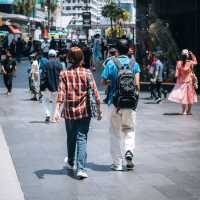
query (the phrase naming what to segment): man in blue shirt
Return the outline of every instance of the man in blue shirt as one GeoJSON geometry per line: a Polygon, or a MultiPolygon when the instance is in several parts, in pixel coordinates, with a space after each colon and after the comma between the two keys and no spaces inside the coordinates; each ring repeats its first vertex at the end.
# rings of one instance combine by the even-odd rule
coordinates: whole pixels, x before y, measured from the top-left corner
{"type": "MultiPolygon", "coordinates": [[[[110,136],[111,153],[113,161],[111,168],[116,171],[123,171],[123,160],[125,157],[126,163],[126,168],[131,171],[134,167],[133,159],[135,146],[135,137],[136,115],[136,111],[131,109],[122,109],[118,110],[113,104],[113,95],[116,91],[116,84],[118,73],[118,69],[113,60],[111,59],[106,64],[102,73],[102,78],[101,83],[104,85],[110,84],[109,98],[108,103],[110,106],[111,111],[110,124],[110,128],[111,138],[110,136]]],[[[133,76],[135,76],[135,85],[139,93],[140,87],[140,68],[138,64],[134,61],[128,57],[128,53],[129,47],[127,39],[122,39],[117,42],[118,58],[119,62],[125,67],[132,66],[133,76]]]]}
{"type": "MultiPolygon", "coordinates": [[[[110,50],[109,48],[109,57],[104,61],[103,66],[104,68],[107,64],[107,63],[115,57],[117,56],[116,53],[117,55],[117,50],[115,48],[111,48],[110,50]]],[[[109,103],[110,86],[110,85],[109,83],[106,89],[106,98],[102,101],[107,104],[109,103]]]]}
{"type": "Polygon", "coordinates": [[[93,44],[92,52],[93,54],[93,70],[95,70],[95,67],[100,65],[100,63],[102,60],[102,52],[101,39],[99,34],[96,34],[95,37],[93,44]]]}

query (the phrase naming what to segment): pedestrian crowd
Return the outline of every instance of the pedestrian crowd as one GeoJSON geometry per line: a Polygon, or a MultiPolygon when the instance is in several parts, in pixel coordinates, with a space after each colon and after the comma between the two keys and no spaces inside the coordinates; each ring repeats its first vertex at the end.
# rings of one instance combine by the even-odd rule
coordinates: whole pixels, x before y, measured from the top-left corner
{"type": "MultiPolygon", "coordinates": [[[[102,66],[101,84],[105,86],[106,97],[103,101],[109,106],[110,113],[110,117],[109,121],[110,125],[110,143],[112,159],[111,169],[115,171],[133,170],[135,166],[134,158],[135,154],[136,111],[139,98],[140,86],[140,77],[141,69],[134,56],[134,49],[129,45],[129,41],[125,38],[118,39],[115,44],[108,49],[105,48],[105,41],[102,46],[102,40],[98,34],[94,38],[92,49],[86,44],[79,45],[75,44],[71,44],[68,48],[60,48],[58,52],[56,43],[53,37],[50,43],[45,39],[40,48],[31,55],[31,64],[28,68],[28,72],[29,88],[31,92],[31,100],[41,102],[44,108],[45,123],[58,123],[64,117],[67,135],[67,150],[68,154],[65,160],[68,169],[73,170],[78,178],[82,179],[88,177],[86,172],[87,152],[87,141],[91,118],[102,119],[102,109],[100,101],[100,96],[92,71],[98,67],[102,66]]],[[[192,104],[197,102],[197,96],[195,90],[198,86],[197,79],[194,73],[194,68],[197,63],[195,55],[188,50],[184,49],[181,54],[181,60],[177,61],[176,72],[176,83],[168,98],[171,101],[182,104],[182,114],[187,115],[191,115],[192,104]]],[[[149,67],[150,85],[150,94],[157,104],[167,96],[167,91],[163,89],[162,85],[163,81],[163,64],[159,56],[155,55],[149,67]]],[[[5,59],[2,62],[2,71],[5,85],[7,89],[6,95],[9,95],[12,90],[12,80],[16,73],[16,63],[14,54],[11,49],[7,50],[5,59]]],[[[16,56],[16,59],[20,58],[16,56]]]]}

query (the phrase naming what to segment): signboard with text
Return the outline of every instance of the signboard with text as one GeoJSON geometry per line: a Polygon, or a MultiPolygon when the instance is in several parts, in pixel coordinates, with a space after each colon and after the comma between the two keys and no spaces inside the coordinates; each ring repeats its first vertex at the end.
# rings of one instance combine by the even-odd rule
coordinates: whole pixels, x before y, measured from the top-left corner
{"type": "Polygon", "coordinates": [[[87,29],[91,28],[91,13],[89,12],[83,12],[82,14],[83,22],[83,27],[85,28],[89,28],[87,29]]]}

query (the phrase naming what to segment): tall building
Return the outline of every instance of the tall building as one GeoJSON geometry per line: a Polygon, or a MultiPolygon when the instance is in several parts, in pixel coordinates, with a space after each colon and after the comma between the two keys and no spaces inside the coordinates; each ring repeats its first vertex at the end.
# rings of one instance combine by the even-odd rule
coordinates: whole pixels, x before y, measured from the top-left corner
{"type": "Polygon", "coordinates": [[[32,15],[36,18],[44,20],[47,19],[48,14],[47,11],[46,9],[45,11],[45,8],[43,4],[44,4],[44,0],[36,0],[36,5],[34,11],[34,15],[32,15]]]}
{"type": "Polygon", "coordinates": [[[71,23],[70,21],[69,27],[74,28],[81,28],[83,24],[82,13],[87,11],[91,13],[91,22],[92,26],[96,26],[99,22],[100,21],[101,7],[101,2],[100,4],[98,0],[62,0],[62,15],[68,16],[72,16],[71,23]]]}

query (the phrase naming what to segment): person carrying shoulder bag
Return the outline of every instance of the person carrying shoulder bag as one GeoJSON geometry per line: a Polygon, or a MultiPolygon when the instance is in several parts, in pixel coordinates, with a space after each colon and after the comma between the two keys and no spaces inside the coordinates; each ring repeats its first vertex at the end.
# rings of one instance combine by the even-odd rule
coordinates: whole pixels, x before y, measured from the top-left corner
{"type": "Polygon", "coordinates": [[[56,103],[56,107],[54,117],[55,121],[60,121],[61,113],[65,120],[66,129],[67,133],[67,146],[68,156],[67,165],[68,169],[72,169],[77,168],[76,175],[79,179],[87,178],[88,176],[85,169],[86,165],[87,151],[86,153],[87,140],[91,118],[95,116],[99,120],[101,119],[100,96],[96,86],[96,84],[92,74],[90,70],[85,68],[82,66],[83,60],[83,53],[81,49],[77,47],[72,47],[69,53],[69,62],[72,64],[72,66],[61,72],[57,98],[56,103]],[[61,112],[61,107],[64,102],[63,110],[61,112]],[[96,105],[96,115],[94,109],[93,109],[96,105]],[[77,148],[77,156],[74,155],[77,148]],[[96,102],[94,107],[93,102],[96,102]]]}

